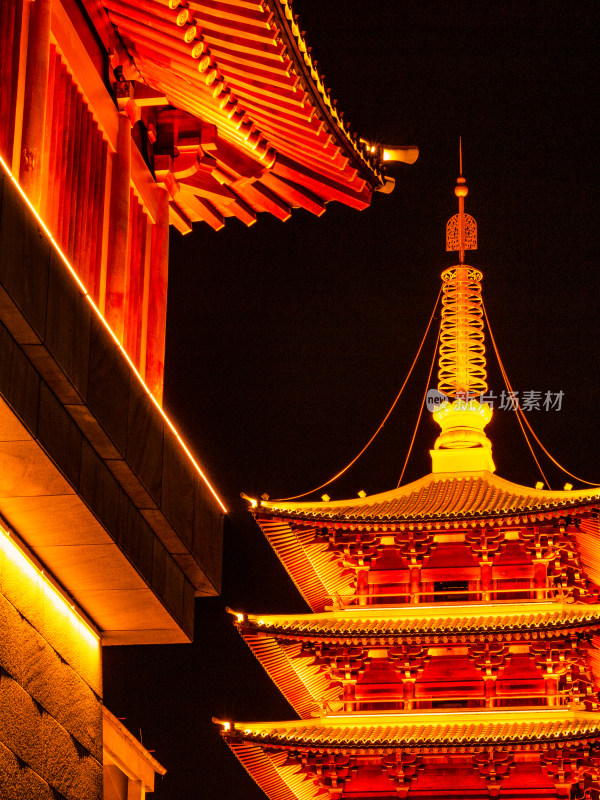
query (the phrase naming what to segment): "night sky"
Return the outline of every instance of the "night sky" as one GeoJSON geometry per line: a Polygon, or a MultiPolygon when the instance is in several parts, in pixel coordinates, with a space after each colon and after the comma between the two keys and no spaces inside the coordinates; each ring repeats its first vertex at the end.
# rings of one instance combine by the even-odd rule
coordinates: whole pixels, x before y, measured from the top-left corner
{"type": "MultiPolygon", "coordinates": [[[[418,144],[421,156],[416,164],[389,167],[397,185],[392,195],[375,195],[371,207],[363,213],[332,203],[320,219],[298,208],[286,224],[264,214],[250,230],[233,218],[219,234],[200,224],[188,237],[172,234],[164,406],[210,475],[231,512],[225,523],[223,597],[196,601],[196,639],[192,646],[109,648],[105,649],[105,701],[169,770],[155,792],[155,800],[249,800],[264,797],[219,738],[210,716],[242,720],[286,719],[295,716],[233,628],[224,606],[251,612],[301,612],[307,609],[240,499],[239,492],[283,497],[305,492],[327,480],[355,456],[384,418],[409,368],[434,305],[441,271],[455,261],[445,250],[445,222],[458,209],[453,191],[458,171],[458,138],[462,135],[468,211],[479,221],[479,248],[467,260],[484,271],[484,299],[507,372],[516,391],[564,392],[561,411],[532,411],[529,421],[555,458],[580,477],[600,483],[598,444],[600,437],[600,303],[598,199],[598,114],[595,88],[599,73],[600,5],[596,2],[399,2],[395,0],[296,0],[295,7],[331,91],[361,136],[390,144],[418,144]]],[[[433,332],[403,398],[377,440],[358,463],[326,491],[335,499],[395,488],[418,414],[436,339],[433,332]]],[[[511,412],[497,411],[489,428],[498,475],[531,486],[541,479],[511,412]]],[[[403,483],[430,472],[429,449],[439,431],[425,413],[403,483]]],[[[568,479],[544,459],[541,463],[552,488],[561,488],[568,479]]],[[[491,388],[498,394],[503,386],[488,342],[488,369],[491,388]]]]}

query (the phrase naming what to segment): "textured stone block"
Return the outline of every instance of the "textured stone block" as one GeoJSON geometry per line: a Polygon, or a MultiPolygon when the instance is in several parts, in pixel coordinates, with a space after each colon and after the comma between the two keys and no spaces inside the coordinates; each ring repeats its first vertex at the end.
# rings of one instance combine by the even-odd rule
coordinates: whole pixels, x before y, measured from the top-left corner
{"type": "MultiPolygon", "coordinates": [[[[0,741],[26,765],[68,800],[87,800],[101,797],[102,773],[101,762],[79,743],[23,689],[6,673],[0,672],[0,741]]],[[[99,718],[99,738],[101,742],[101,717],[99,718]]],[[[69,703],[69,697],[62,697],[63,703],[69,703]]]]}
{"type": "Polygon", "coordinates": [[[24,689],[77,740],[79,744],[93,755],[98,761],[102,759],[102,701],[73,669],[50,648],[45,647],[24,653],[21,683],[24,689]]]}
{"type": "Polygon", "coordinates": [[[19,631],[22,619],[14,607],[0,594],[0,668],[2,668],[18,680],[21,673],[22,665],[22,652],[19,631]]]}
{"type": "Polygon", "coordinates": [[[11,560],[0,550],[0,592],[6,599],[27,621],[29,626],[19,631],[19,638],[16,642],[16,646],[23,647],[27,646],[40,647],[39,643],[23,644],[32,635],[29,628],[33,628],[42,640],[46,641],[97,694],[101,696],[101,656],[99,643],[79,626],[70,610],[62,601],[55,601],[34,570],[26,573],[20,560],[11,560]]]}
{"type": "Polygon", "coordinates": [[[42,724],[43,712],[40,706],[36,704],[32,697],[19,686],[14,679],[4,672],[0,671],[0,741],[39,774],[43,775],[44,751],[44,744],[42,736],[42,724]]]}
{"type": "Polygon", "coordinates": [[[0,797],[4,800],[61,800],[61,796],[53,789],[36,773],[20,760],[0,741],[0,797]]]}
{"type": "Polygon", "coordinates": [[[45,756],[43,777],[67,800],[99,800],[102,796],[102,764],[77,743],[53,718],[46,714],[42,716],[41,734],[45,756]]]}
{"type": "MultiPolygon", "coordinates": [[[[100,695],[93,689],[62,659],[21,615],[0,594],[0,668],[16,681],[36,701],[97,758],[101,758],[101,722],[102,704],[100,695]]],[[[100,683],[99,668],[96,684],[100,683]]]]}

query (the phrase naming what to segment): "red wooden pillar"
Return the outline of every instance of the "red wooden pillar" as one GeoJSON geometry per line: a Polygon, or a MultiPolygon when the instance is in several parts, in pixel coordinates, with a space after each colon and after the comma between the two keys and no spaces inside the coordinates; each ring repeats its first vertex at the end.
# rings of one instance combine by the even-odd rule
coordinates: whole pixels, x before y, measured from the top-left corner
{"type": "Polygon", "coordinates": [[[39,209],[41,193],[41,171],[45,126],[48,83],[52,0],[36,0],[31,5],[27,60],[20,167],[19,174],[21,185],[34,206],[39,209]]]}
{"type": "Polygon", "coordinates": [[[490,562],[481,562],[481,574],[480,578],[481,592],[481,600],[488,603],[491,599],[492,583],[492,566],[490,562]]]}
{"type": "Polygon", "coordinates": [[[545,684],[545,688],[548,706],[555,706],[559,705],[558,694],[558,676],[553,673],[544,673],[545,684]]]}
{"type": "Polygon", "coordinates": [[[145,380],[150,390],[158,402],[162,403],[166,322],[167,291],[168,285],[169,231],[169,196],[167,190],[160,188],[158,197],[157,219],[153,234],[150,276],[147,336],[146,367],[145,380]]]}
{"type": "Polygon", "coordinates": [[[369,570],[363,569],[358,571],[357,576],[357,584],[358,602],[359,606],[366,606],[368,603],[368,590],[369,592],[368,578],[369,570]]]}
{"type": "Polygon", "coordinates": [[[123,343],[124,329],[124,303],[128,258],[128,245],[130,214],[131,144],[131,126],[127,116],[120,114],[117,149],[113,162],[110,204],[110,226],[108,246],[108,262],[107,267],[105,317],[119,341],[123,343]]]}
{"type": "Polygon", "coordinates": [[[495,677],[487,676],[486,675],[485,679],[485,702],[486,708],[492,708],[495,706],[496,686],[496,681],[495,677]]]}
{"type": "Polygon", "coordinates": [[[19,77],[19,44],[23,12],[21,0],[4,0],[0,4],[0,121],[0,154],[8,164],[12,167],[12,152],[15,134],[15,112],[17,89],[19,77]]]}
{"type": "Polygon", "coordinates": [[[343,684],[344,713],[349,713],[355,711],[355,686],[354,682],[348,682],[343,684]]]}
{"type": "Polygon", "coordinates": [[[535,595],[537,600],[541,600],[546,599],[547,593],[547,566],[545,562],[541,561],[536,561],[534,564],[534,579],[535,595]]]}
{"type": "Polygon", "coordinates": [[[415,684],[414,680],[409,679],[405,679],[403,684],[404,702],[404,710],[407,711],[413,710],[414,704],[415,684]]]}
{"type": "Polygon", "coordinates": [[[421,585],[421,571],[419,566],[411,566],[410,571],[410,582],[411,602],[417,605],[420,601],[421,585]]]}

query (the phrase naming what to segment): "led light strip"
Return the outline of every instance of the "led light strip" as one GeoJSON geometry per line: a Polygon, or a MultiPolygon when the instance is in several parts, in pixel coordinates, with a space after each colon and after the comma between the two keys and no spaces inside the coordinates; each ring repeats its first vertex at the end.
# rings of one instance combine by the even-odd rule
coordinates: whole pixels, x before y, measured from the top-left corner
{"type": "Polygon", "coordinates": [[[50,580],[43,570],[27,553],[18,538],[0,525],[0,550],[19,568],[20,572],[29,572],[30,578],[41,582],[44,592],[48,594],[52,602],[60,608],[67,612],[73,624],[77,626],[84,635],[96,645],[100,642],[100,634],[80,612],[69,597],[50,580]]]}
{"type": "Polygon", "coordinates": [[[13,175],[1,155],[0,162],[6,174],[13,183],[40,225],[76,282],[79,288],[123,355],[141,385],[150,398],[168,426],[179,442],[187,456],[225,514],[227,510],[217,493],[193,456],[171,421],[147,386],[125,349],[112,330],[89,294],[86,288],[46,225],[18,182],[13,175]]]}

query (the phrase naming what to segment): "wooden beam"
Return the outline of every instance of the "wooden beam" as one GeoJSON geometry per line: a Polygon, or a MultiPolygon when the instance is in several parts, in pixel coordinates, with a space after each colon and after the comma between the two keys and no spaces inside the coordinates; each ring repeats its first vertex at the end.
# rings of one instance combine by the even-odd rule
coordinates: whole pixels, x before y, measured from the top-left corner
{"type": "Polygon", "coordinates": [[[252,226],[257,220],[257,216],[255,210],[240,197],[236,195],[236,201],[228,205],[227,209],[248,227],[252,226]]]}
{"type": "Polygon", "coordinates": [[[182,178],[178,178],[180,185],[186,187],[187,191],[197,196],[206,198],[210,201],[215,199],[222,203],[231,203],[236,201],[237,197],[233,191],[213,178],[212,175],[202,172],[196,172],[196,174],[182,178]]]}
{"type": "Polygon", "coordinates": [[[265,186],[258,182],[253,183],[245,183],[243,187],[239,187],[238,191],[248,198],[251,204],[259,208],[272,214],[282,221],[287,221],[291,216],[291,209],[283,200],[265,186]]]}
{"type": "Polygon", "coordinates": [[[224,226],[225,222],[223,217],[207,199],[198,197],[188,192],[181,192],[177,200],[184,208],[188,209],[211,226],[216,231],[221,230],[224,226]]]}
{"type": "Polygon", "coordinates": [[[326,195],[326,200],[337,200],[347,205],[361,210],[367,207],[370,203],[372,192],[370,188],[366,186],[359,192],[353,190],[348,186],[324,176],[285,156],[280,153],[272,169],[273,173],[292,182],[301,184],[311,190],[326,195]]]}
{"type": "Polygon", "coordinates": [[[184,213],[177,205],[174,201],[170,201],[169,206],[169,220],[172,225],[177,228],[182,235],[186,235],[192,231],[192,224],[188,217],[184,213]]]}
{"type": "Polygon", "coordinates": [[[276,176],[269,172],[266,172],[259,181],[281,197],[293,207],[302,207],[319,217],[326,211],[324,200],[301,186],[285,179],[276,176]]]}

